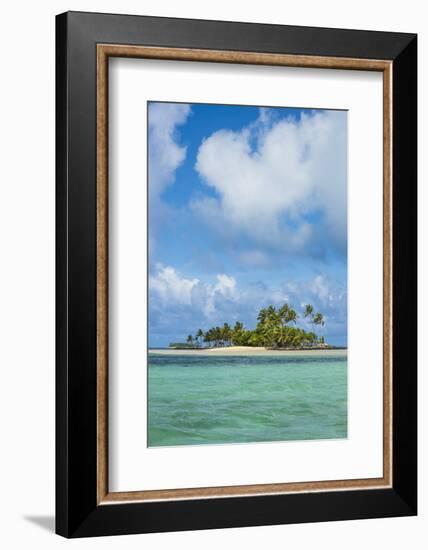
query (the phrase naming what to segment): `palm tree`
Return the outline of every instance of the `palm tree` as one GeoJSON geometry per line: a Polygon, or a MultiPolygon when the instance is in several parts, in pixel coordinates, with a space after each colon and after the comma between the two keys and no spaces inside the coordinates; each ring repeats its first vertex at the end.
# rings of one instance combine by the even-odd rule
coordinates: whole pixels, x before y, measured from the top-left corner
{"type": "Polygon", "coordinates": [[[235,325],[231,331],[231,340],[232,344],[239,345],[241,342],[243,336],[244,326],[242,322],[236,321],[235,325]]]}
{"type": "Polygon", "coordinates": [[[278,330],[282,326],[278,323],[278,319],[272,318],[268,318],[265,322],[261,329],[261,333],[264,346],[271,346],[276,345],[276,338],[278,334],[278,330]]]}
{"type": "Polygon", "coordinates": [[[224,342],[225,343],[229,345],[231,340],[232,332],[231,328],[228,323],[224,323],[224,324],[221,330],[222,335],[222,339],[224,342]]]}
{"type": "Polygon", "coordinates": [[[315,333],[314,332],[310,332],[306,334],[306,337],[308,342],[311,347],[317,342],[317,337],[315,333]]]}
{"type": "Polygon", "coordinates": [[[275,327],[274,332],[275,339],[276,341],[276,345],[280,347],[287,347],[291,342],[291,337],[292,331],[293,329],[289,327],[281,325],[275,327]]]}
{"type": "Polygon", "coordinates": [[[190,333],[187,337],[187,344],[188,342],[191,346],[193,343],[193,337],[190,333]]]}
{"type": "Polygon", "coordinates": [[[244,324],[242,322],[238,321],[236,321],[235,325],[233,329],[233,330],[238,331],[242,331],[244,328],[244,324]]]}
{"type": "Polygon", "coordinates": [[[322,314],[318,312],[313,317],[312,321],[314,325],[319,325],[324,326],[325,323],[324,318],[322,314]]]}
{"type": "Polygon", "coordinates": [[[304,309],[304,317],[310,317],[312,320],[312,317],[314,310],[313,306],[311,304],[307,304],[304,309]]]}
{"type": "Polygon", "coordinates": [[[220,327],[216,326],[213,330],[213,333],[215,345],[217,348],[222,340],[222,331],[220,327]]]}
{"type": "Polygon", "coordinates": [[[200,327],[196,333],[195,338],[196,342],[197,340],[198,345],[200,345],[200,339],[203,339],[204,337],[204,333],[200,327]]]}
{"type": "Polygon", "coordinates": [[[267,309],[267,317],[268,319],[273,321],[278,320],[278,314],[274,306],[270,305],[267,309]]]}
{"type": "Polygon", "coordinates": [[[324,323],[324,318],[322,314],[318,312],[314,314],[314,309],[312,305],[308,304],[305,307],[304,313],[304,317],[309,317],[312,325],[319,325],[324,326],[325,322],[324,323]]]}
{"type": "Polygon", "coordinates": [[[212,329],[209,329],[209,330],[205,332],[203,339],[208,345],[208,347],[210,347],[213,340],[213,333],[212,329]]]}
{"type": "Polygon", "coordinates": [[[262,308],[259,312],[257,319],[259,323],[264,324],[268,316],[268,313],[267,308],[262,308]]]}
{"type": "Polygon", "coordinates": [[[298,316],[296,311],[286,303],[278,310],[279,317],[281,321],[284,325],[286,325],[292,321],[295,325],[298,316]]]}
{"type": "Polygon", "coordinates": [[[299,329],[295,329],[295,333],[293,335],[292,342],[292,346],[298,348],[298,347],[302,347],[305,335],[305,332],[301,329],[297,328],[299,329]]]}

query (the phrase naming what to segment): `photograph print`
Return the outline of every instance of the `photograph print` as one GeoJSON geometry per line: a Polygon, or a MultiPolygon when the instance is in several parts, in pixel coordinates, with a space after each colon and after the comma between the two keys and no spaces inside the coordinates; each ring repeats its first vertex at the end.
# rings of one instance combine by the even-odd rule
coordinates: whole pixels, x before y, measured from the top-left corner
{"type": "Polygon", "coordinates": [[[152,101],[147,104],[148,160],[148,410],[147,443],[148,447],[341,439],[347,437],[347,111],[238,105],[168,103],[152,101]]]}

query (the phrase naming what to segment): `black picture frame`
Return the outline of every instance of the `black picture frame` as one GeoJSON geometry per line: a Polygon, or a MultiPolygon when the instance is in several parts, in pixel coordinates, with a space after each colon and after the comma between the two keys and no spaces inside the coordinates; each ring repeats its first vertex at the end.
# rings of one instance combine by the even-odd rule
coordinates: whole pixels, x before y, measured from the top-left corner
{"type": "Polygon", "coordinates": [[[56,533],[66,537],[78,537],[339,520],[416,515],[417,511],[417,289],[417,35],[409,34],[166,18],[71,12],[56,17],[56,364],[56,533]],[[96,225],[97,122],[96,117],[96,46],[101,43],[316,56],[328,56],[392,61],[393,126],[392,151],[392,252],[393,298],[392,321],[393,479],[391,488],[329,491],[288,494],[183,500],[97,504],[97,404],[96,225]]]}

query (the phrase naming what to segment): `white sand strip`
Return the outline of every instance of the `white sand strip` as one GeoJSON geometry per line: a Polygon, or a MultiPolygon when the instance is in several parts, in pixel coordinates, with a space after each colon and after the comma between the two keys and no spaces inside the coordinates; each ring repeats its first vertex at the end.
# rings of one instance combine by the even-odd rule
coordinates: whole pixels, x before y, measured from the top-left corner
{"type": "Polygon", "coordinates": [[[204,349],[150,349],[149,354],[176,355],[184,355],[207,356],[217,355],[230,356],[246,356],[258,355],[281,356],[312,356],[316,355],[337,357],[335,356],[347,356],[347,349],[316,349],[312,350],[308,349],[302,350],[272,350],[261,347],[234,346],[226,347],[204,349]]]}

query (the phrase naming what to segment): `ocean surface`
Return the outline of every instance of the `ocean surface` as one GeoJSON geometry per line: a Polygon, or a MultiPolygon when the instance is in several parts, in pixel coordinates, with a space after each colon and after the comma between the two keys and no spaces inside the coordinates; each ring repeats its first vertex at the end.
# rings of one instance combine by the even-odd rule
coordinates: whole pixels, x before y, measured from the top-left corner
{"type": "Polygon", "coordinates": [[[320,356],[229,356],[149,355],[148,384],[148,446],[169,446],[326,439],[347,438],[347,354],[337,357],[322,357],[322,351],[320,356]]]}

